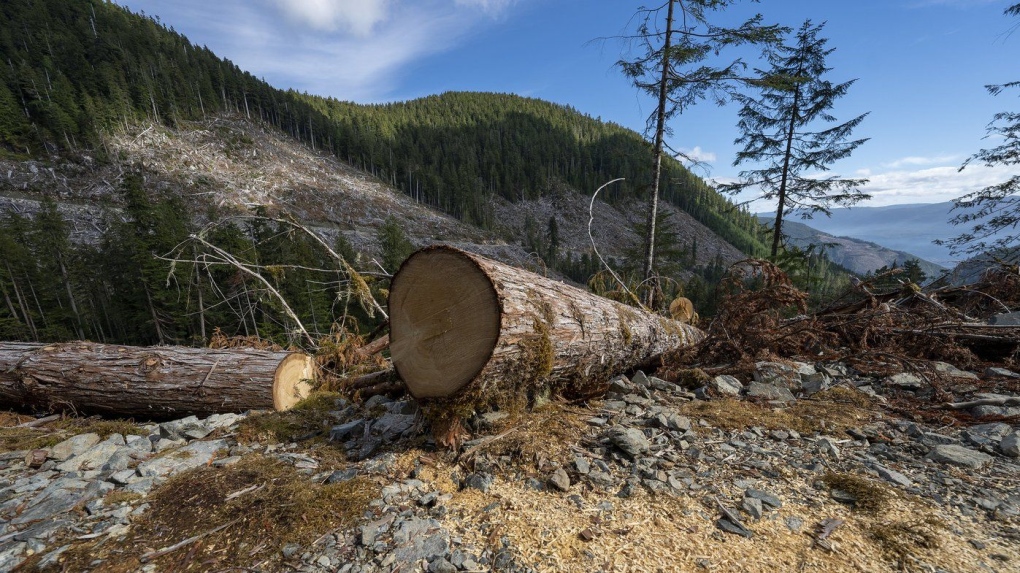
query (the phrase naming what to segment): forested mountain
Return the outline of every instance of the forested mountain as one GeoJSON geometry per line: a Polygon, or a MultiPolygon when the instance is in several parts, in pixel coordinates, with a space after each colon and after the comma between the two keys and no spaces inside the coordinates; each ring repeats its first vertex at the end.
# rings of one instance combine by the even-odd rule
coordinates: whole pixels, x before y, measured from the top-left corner
{"type": "MultiPolygon", "coordinates": [[[[485,227],[493,223],[490,198],[497,196],[510,200],[539,197],[560,181],[587,192],[610,179],[623,176],[628,180],[606,196],[611,203],[640,194],[649,182],[648,146],[636,132],[586,116],[568,107],[511,95],[472,93],[448,93],[403,103],[361,105],[276,89],[153,19],[135,15],[116,5],[96,0],[11,0],[1,6],[0,53],[6,62],[0,93],[0,141],[8,151],[30,155],[46,151],[100,148],[99,132],[146,118],[170,125],[227,110],[271,123],[312,147],[326,149],[426,203],[466,221],[485,227]]],[[[676,162],[669,162],[663,196],[741,250],[753,255],[761,252],[760,227],[753,217],[740,211],[676,162]]]]}
{"type": "MultiPolygon", "coordinates": [[[[205,231],[204,238],[262,276],[247,275],[189,237],[205,225],[250,210],[307,221],[342,254],[374,270],[374,257],[390,268],[415,245],[440,240],[501,252],[515,262],[538,256],[538,265],[583,283],[599,268],[586,234],[588,194],[608,179],[625,176],[626,182],[607,190],[596,208],[601,224],[595,232],[619,265],[638,241],[640,210],[649,178],[649,146],[637,133],[549,102],[503,94],[448,93],[403,103],[362,105],[276,89],[155,20],[100,0],[8,0],[0,6],[0,165],[0,198],[11,208],[0,214],[0,339],[50,340],[78,338],[125,343],[206,343],[215,326],[232,333],[297,343],[301,324],[316,336],[327,336],[338,318],[368,329],[379,323],[361,308],[356,282],[311,239],[276,221],[240,222],[205,231]],[[295,304],[289,319],[272,289],[295,304]],[[494,231],[520,245],[499,246],[494,231]]],[[[663,262],[676,289],[684,288],[703,314],[711,314],[715,284],[730,261],[765,252],[760,225],[674,161],[668,162],[664,189],[663,262]]]]}

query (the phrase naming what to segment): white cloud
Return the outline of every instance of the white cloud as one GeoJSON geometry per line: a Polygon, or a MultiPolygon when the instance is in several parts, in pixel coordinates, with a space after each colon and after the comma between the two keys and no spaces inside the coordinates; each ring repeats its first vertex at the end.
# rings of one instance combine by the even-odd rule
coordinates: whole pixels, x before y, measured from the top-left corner
{"type": "Polygon", "coordinates": [[[986,167],[982,165],[973,165],[960,172],[957,166],[943,166],[914,170],[897,170],[869,175],[869,183],[862,189],[873,196],[872,200],[867,202],[867,206],[879,206],[903,203],[928,203],[948,201],[977,190],[1003,182],[1014,174],[1014,170],[1007,166],[986,167]]]}
{"type": "Polygon", "coordinates": [[[194,41],[281,89],[291,88],[319,95],[362,102],[389,100],[400,81],[401,71],[423,58],[449,50],[494,22],[496,17],[522,0],[219,0],[207,0],[116,0],[134,10],[158,15],[194,41]]]}
{"type": "Polygon", "coordinates": [[[890,169],[897,169],[908,166],[922,166],[961,162],[962,158],[957,155],[943,155],[930,157],[920,156],[910,156],[901,158],[888,163],[882,164],[882,167],[890,169]]]}
{"type": "Polygon", "coordinates": [[[717,161],[717,156],[714,152],[704,151],[699,145],[692,148],[680,148],[680,153],[686,158],[699,163],[711,163],[717,161]]]}
{"type": "Polygon", "coordinates": [[[391,0],[270,0],[271,4],[283,13],[293,23],[321,31],[332,31],[343,30],[362,37],[369,35],[377,24],[386,20],[390,10],[391,0]]]}
{"type": "Polygon", "coordinates": [[[459,6],[465,6],[479,8],[488,13],[492,14],[502,12],[516,2],[518,0],[455,0],[455,4],[459,6]]]}

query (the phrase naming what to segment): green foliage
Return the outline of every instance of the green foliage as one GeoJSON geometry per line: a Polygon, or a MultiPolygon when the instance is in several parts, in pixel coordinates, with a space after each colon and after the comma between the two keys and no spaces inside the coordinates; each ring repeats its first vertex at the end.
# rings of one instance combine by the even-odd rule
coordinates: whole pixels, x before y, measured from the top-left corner
{"type": "Polygon", "coordinates": [[[382,266],[388,273],[395,273],[406,258],[414,251],[414,247],[397,220],[391,217],[379,228],[377,237],[382,249],[382,266]]]}
{"type": "MultiPolygon", "coordinates": [[[[973,255],[989,252],[996,252],[1014,260],[1018,257],[1016,248],[1020,243],[1020,175],[1013,175],[1004,181],[967,194],[955,200],[953,209],[962,211],[950,220],[954,225],[970,226],[969,230],[948,240],[935,242],[948,245],[952,253],[973,255]]],[[[987,167],[1020,165],[1020,112],[1002,112],[995,115],[987,128],[988,138],[1000,142],[997,146],[979,151],[965,162],[961,170],[973,163],[983,164],[987,167]]],[[[986,89],[993,95],[1020,88],[1020,80],[1000,85],[987,85],[986,89]]],[[[1020,16],[1020,3],[1011,5],[1004,10],[1004,14],[1011,16],[1020,16]]],[[[1014,24],[1014,31],[1020,24],[1014,24]]]]}
{"type": "Polygon", "coordinates": [[[818,212],[829,214],[832,205],[850,206],[869,197],[858,189],[868,180],[821,176],[831,164],[847,157],[867,139],[849,140],[852,132],[868,114],[863,114],[839,125],[817,126],[837,121],[830,113],[836,99],[846,95],[854,80],[835,85],[822,77],[832,69],[825,66],[825,58],[835,50],[826,46],[827,40],[818,36],[825,24],[814,26],[807,19],[796,34],[796,44],[767,51],[767,58],[771,66],[767,71],[759,70],[761,94],[757,99],[747,95],[736,96],[742,104],[738,126],[742,134],[735,142],[744,145],[733,165],[752,162],[761,166],[740,173],[740,182],[723,187],[726,192],[738,193],[748,189],[759,190],[763,199],[777,201],[777,208],[771,253],[773,260],[779,255],[783,220],[789,213],[800,212],[807,218],[818,212]]]}

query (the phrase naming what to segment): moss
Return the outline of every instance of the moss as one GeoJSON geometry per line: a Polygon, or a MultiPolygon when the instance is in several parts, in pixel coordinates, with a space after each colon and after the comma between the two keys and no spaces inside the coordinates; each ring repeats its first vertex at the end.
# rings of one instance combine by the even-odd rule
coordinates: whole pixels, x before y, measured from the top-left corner
{"type": "Polygon", "coordinates": [[[332,424],[328,413],[335,410],[339,394],[326,392],[312,394],[289,410],[281,412],[274,412],[249,416],[239,423],[236,435],[239,442],[248,443],[256,441],[274,443],[287,442],[324,437],[332,424]]]}
{"type": "Polygon", "coordinates": [[[194,552],[192,563],[203,571],[229,567],[242,569],[260,564],[258,569],[277,570],[272,564],[279,559],[279,548],[286,543],[310,544],[325,531],[348,527],[363,515],[372,499],[378,498],[379,486],[367,478],[359,477],[340,483],[322,485],[299,473],[294,467],[269,457],[252,456],[233,466],[222,468],[206,467],[183,473],[171,479],[148,495],[149,510],[138,520],[125,538],[118,540],[107,539],[76,544],[63,556],[60,565],[64,570],[85,571],[96,558],[123,565],[123,571],[135,571],[141,567],[138,548],[161,548],[220,526],[224,527],[181,552],[170,553],[153,561],[158,571],[176,569],[187,551],[194,552]]]}
{"type": "Polygon", "coordinates": [[[939,547],[939,534],[946,526],[943,521],[932,516],[928,516],[908,522],[885,522],[872,525],[867,528],[867,535],[879,544],[886,556],[900,564],[904,563],[910,555],[920,549],[933,549],[939,547]]]}
{"type": "Polygon", "coordinates": [[[830,488],[843,491],[855,498],[854,508],[862,513],[875,515],[885,509],[890,499],[889,491],[885,488],[868,479],[850,474],[829,472],[822,477],[821,481],[830,488]]]}
{"type": "Polygon", "coordinates": [[[700,368],[694,368],[692,369],[684,369],[677,372],[677,376],[676,383],[687,389],[695,389],[706,385],[712,378],[700,368]]]}
{"type": "Polygon", "coordinates": [[[122,503],[130,503],[141,499],[144,497],[142,494],[120,490],[111,491],[111,492],[104,497],[104,502],[108,505],[116,505],[122,503]]]}

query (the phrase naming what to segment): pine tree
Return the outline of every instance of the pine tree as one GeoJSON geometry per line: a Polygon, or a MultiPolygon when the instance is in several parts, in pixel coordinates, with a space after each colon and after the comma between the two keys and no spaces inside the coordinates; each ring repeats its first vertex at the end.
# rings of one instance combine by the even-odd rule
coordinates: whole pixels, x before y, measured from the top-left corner
{"type": "Polygon", "coordinates": [[[761,15],[754,16],[737,27],[720,26],[709,21],[736,2],[736,0],[669,0],[665,5],[652,9],[642,9],[643,17],[637,33],[643,52],[633,60],[620,60],[617,64],[638,89],[656,98],[657,106],[648,122],[653,141],[653,163],[643,262],[643,276],[646,281],[653,278],[655,255],[655,232],[662,175],[663,156],[666,148],[667,122],[679,115],[687,108],[708,97],[724,102],[734,87],[748,79],[741,76],[747,65],[740,58],[719,58],[724,49],[743,44],[769,44],[779,41],[783,28],[763,25],[761,15]],[[662,21],[662,9],[667,11],[662,21]]]}
{"type": "MultiPolygon", "coordinates": [[[[944,242],[935,241],[947,245],[954,254],[974,254],[995,251],[997,256],[1011,257],[1015,260],[1020,254],[1009,252],[1020,244],[1020,174],[1015,174],[1004,181],[967,194],[955,200],[953,209],[963,211],[949,221],[955,225],[971,225],[970,230],[944,242]]],[[[968,159],[960,169],[961,171],[973,163],[983,164],[987,167],[1002,166],[1020,166],[1020,112],[1002,112],[995,115],[987,128],[987,137],[1001,141],[996,147],[981,150],[968,159]]],[[[989,85],[985,88],[994,96],[1012,89],[1020,89],[1020,80],[999,85],[989,85]]],[[[1011,16],[1020,16],[1020,2],[1007,8],[1004,13],[1011,16]]]]}
{"type": "Polygon", "coordinates": [[[771,252],[772,259],[778,258],[782,237],[782,224],[787,215],[799,211],[806,219],[818,212],[829,214],[832,205],[850,206],[869,197],[858,188],[868,180],[821,176],[831,164],[847,157],[868,139],[849,140],[852,132],[866,117],[867,113],[835,126],[820,126],[838,121],[830,112],[836,100],[846,94],[855,80],[834,84],[823,77],[832,69],[825,66],[825,59],[835,48],[826,48],[827,39],[818,37],[825,23],[814,27],[807,19],[796,34],[796,44],[768,51],[767,58],[772,67],[767,71],[759,70],[761,93],[758,99],[748,95],[737,96],[742,105],[738,126],[743,134],[735,142],[745,146],[737,155],[734,166],[751,161],[760,167],[740,172],[740,182],[722,187],[728,193],[738,193],[750,188],[759,190],[763,199],[777,201],[771,252]]]}

